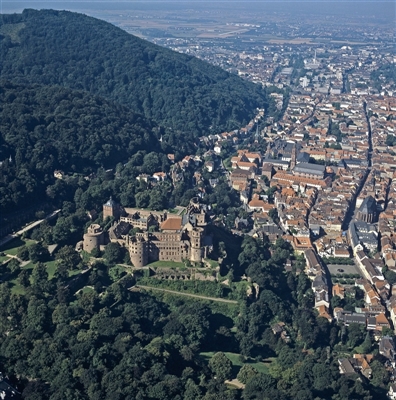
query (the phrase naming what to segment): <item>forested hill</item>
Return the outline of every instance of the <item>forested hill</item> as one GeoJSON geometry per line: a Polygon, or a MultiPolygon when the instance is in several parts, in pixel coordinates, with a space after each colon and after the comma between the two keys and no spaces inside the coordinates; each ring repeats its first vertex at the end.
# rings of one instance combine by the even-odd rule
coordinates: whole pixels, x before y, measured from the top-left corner
{"type": "Polygon", "coordinates": [[[153,132],[155,128],[142,116],[134,113],[124,107],[82,91],[74,91],[66,88],[35,85],[31,86],[2,82],[0,86],[0,160],[2,164],[0,171],[0,207],[4,211],[28,204],[40,197],[42,202],[46,186],[54,181],[53,173],[56,168],[68,172],[77,172],[88,174],[100,167],[113,167],[118,163],[126,160],[140,150],[155,150],[159,143],[153,132]]]}
{"type": "MultiPolygon", "coordinates": [[[[234,128],[245,123],[254,115],[256,107],[264,107],[266,100],[265,90],[260,87],[198,59],[163,48],[136,37],[106,22],[80,14],[63,11],[44,10],[38,11],[28,9],[21,14],[3,15],[1,25],[0,73],[3,79],[9,79],[13,81],[57,85],[82,90],[114,100],[177,132],[181,132],[191,139],[211,128],[215,130],[234,128]]],[[[177,145],[178,136],[172,135],[171,145],[177,145]]]]}

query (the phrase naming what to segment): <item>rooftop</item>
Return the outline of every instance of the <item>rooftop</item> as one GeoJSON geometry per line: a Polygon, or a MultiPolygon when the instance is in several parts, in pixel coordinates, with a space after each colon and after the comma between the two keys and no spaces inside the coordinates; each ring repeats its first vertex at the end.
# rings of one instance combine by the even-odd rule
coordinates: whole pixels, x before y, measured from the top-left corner
{"type": "Polygon", "coordinates": [[[366,214],[375,213],[376,211],[376,202],[374,198],[370,195],[371,196],[366,197],[361,205],[359,209],[360,212],[366,214]]]}
{"type": "Polygon", "coordinates": [[[105,206],[114,207],[116,207],[116,203],[112,198],[111,196],[108,201],[105,204],[105,206]]]}
{"type": "Polygon", "coordinates": [[[182,223],[182,219],[183,218],[174,216],[165,220],[161,225],[161,230],[174,230],[176,231],[181,229],[182,223]]]}
{"type": "Polygon", "coordinates": [[[294,167],[294,171],[299,172],[307,172],[320,174],[324,174],[325,168],[325,166],[317,164],[308,163],[304,162],[302,162],[300,163],[294,167]]]}

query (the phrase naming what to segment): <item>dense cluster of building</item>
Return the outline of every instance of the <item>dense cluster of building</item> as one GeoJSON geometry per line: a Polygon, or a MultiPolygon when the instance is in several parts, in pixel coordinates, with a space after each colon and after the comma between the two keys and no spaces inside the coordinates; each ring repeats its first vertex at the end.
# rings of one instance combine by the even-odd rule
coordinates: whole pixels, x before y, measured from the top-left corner
{"type": "MultiPolygon", "coordinates": [[[[395,128],[393,99],[385,96],[366,96],[346,94],[324,96],[316,93],[311,95],[293,94],[282,120],[267,127],[260,134],[267,136],[268,145],[266,153],[262,154],[249,149],[240,149],[231,162],[230,185],[239,192],[246,209],[253,212],[254,218],[265,222],[256,233],[270,232],[271,220],[268,216],[275,208],[279,219],[277,228],[284,232],[282,237],[290,241],[296,252],[304,254],[307,262],[306,272],[312,281],[312,288],[315,295],[315,307],[320,315],[330,320],[334,318],[339,322],[348,325],[353,322],[361,324],[379,336],[382,329],[396,322],[396,297],[391,296],[394,290],[382,274],[384,266],[395,271],[395,223],[396,155],[389,144],[395,128]],[[329,273],[319,257],[349,258],[353,255],[362,280],[355,283],[364,293],[365,306],[354,311],[334,310],[331,316],[329,299],[332,295],[343,298],[345,293],[353,295],[349,287],[337,284],[330,293],[329,273]],[[272,202],[266,193],[269,187],[275,188],[272,202]],[[387,306],[392,320],[387,320],[387,306]]],[[[272,235],[272,240],[279,236],[272,235]]]]}
{"type": "MultiPolygon", "coordinates": [[[[249,43],[249,48],[237,50],[237,46],[232,46],[232,37],[222,43],[218,41],[202,40],[198,37],[192,38],[152,38],[154,42],[181,52],[196,56],[246,79],[264,86],[275,85],[280,88],[291,86],[302,92],[338,95],[347,90],[353,94],[361,96],[378,93],[378,89],[371,83],[371,72],[377,69],[380,64],[394,61],[394,56],[387,46],[382,46],[377,44],[354,46],[331,44],[293,43],[292,39],[283,43],[268,43],[264,46],[255,46],[249,43]]],[[[392,95],[394,89],[392,85],[384,85],[383,89],[387,94],[392,95]]],[[[327,29],[322,25],[318,30],[327,29]]],[[[380,36],[384,38],[384,31],[380,36]]],[[[256,33],[261,30],[256,28],[256,33]]],[[[290,37],[290,31],[286,35],[290,37]]]]}
{"type": "Polygon", "coordinates": [[[91,225],[83,238],[83,249],[90,253],[94,248],[98,249],[107,242],[116,242],[128,249],[131,261],[134,267],[140,268],[153,261],[173,261],[178,262],[189,261],[195,263],[201,263],[208,255],[212,248],[212,239],[206,232],[207,221],[205,207],[196,199],[192,199],[184,215],[170,215],[165,212],[156,212],[137,209],[124,209],[111,199],[103,205],[103,218],[111,217],[115,220],[113,225],[108,232],[103,232],[99,225],[91,225]]]}
{"type": "Polygon", "coordinates": [[[315,251],[311,247],[310,249],[305,250],[304,254],[306,262],[306,267],[305,272],[312,282],[312,288],[315,298],[315,307],[318,311],[319,315],[331,321],[333,319],[329,313],[330,299],[330,285],[328,281],[327,272],[323,264],[315,251]]]}

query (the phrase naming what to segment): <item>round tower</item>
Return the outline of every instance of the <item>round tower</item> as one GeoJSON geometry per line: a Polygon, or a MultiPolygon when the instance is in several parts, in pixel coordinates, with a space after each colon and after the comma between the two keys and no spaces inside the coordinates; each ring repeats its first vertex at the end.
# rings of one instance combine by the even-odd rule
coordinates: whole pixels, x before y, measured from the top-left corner
{"type": "Polygon", "coordinates": [[[99,251],[100,245],[104,245],[104,235],[101,227],[97,224],[91,224],[88,229],[87,233],[83,235],[83,250],[89,253],[94,249],[98,249],[99,251]]]}
{"type": "Polygon", "coordinates": [[[144,266],[148,263],[148,258],[147,245],[145,241],[144,241],[142,237],[134,237],[136,238],[132,238],[129,242],[129,252],[131,261],[134,267],[140,268],[144,266]]]}
{"type": "Polygon", "coordinates": [[[202,262],[203,255],[201,243],[202,233],[202,229],[198,228],[194,228],[190,233],[190,245],[191,243],[190,252],[191,250],[190,257],[190,261],[195,262],[202,262]]]}

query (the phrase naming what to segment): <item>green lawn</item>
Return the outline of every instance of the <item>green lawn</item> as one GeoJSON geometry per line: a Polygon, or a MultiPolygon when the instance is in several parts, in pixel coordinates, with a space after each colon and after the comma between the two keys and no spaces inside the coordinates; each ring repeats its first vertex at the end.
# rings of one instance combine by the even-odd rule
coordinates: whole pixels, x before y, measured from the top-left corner
{"type": "Polygon", "coordinates": [[[85,286],[81,291],[80,293],[89,293],[94,291],[94,289],[90,286],[85,286]]]}
{"type": "MultiPolygon", "coordinates": [[[[243,362],[239,359],[240,355],[237,353],[225,352],[224,354],[229,358],[233,365],[234,374],[245,364],[249,364],[256,369],[259,373],[268,373],[268,369],[270,365],[274,360],[274,358],[270,358],[266,359],[261,362],[256,361],[255,359],[249,358],[243,362]]],[[[208,361],[212,358],[215,352],[201,352],[199,355],[208,361]]]]}
{"type": "MultiPolygon", "coordinates": [[[[16,276],[15,278],[9,281],[11,284],[11,293],[16,294],[21,294],[19,295],[25,294],[25,288],[18,283],[17,278],[16,276]]],[[[22,267],[22,269],[31,270],[33,269],[34,265],[32,262],[29,262],[29,263],[22,267]]]]}
{"type": "Polygon", "coordinates": [[[23,269],[27,269],[32,270],[34,267],[34,263],[32,263],[31,261],[23,267],[23,269]]]}
{"type": "Polygon", "coordinates": [[[25,294],[25,288],[18,283],[16,279],[14,279],[10,281],[11,285],[12,285],[11,289],[11,293],[13,294],[17,294],[21,295],[25,294]]]}
{"type": "Polygon", "coordinates": [[[120,279],[121,277],[125,272],[125,267],[119,265],[115,265],[109,269],[109,275],[113,282],[114,282],[120,279]]]}
{"type": "Polygon", "coordinates": [[[77,270],[73,270],[69,271],[69,277],[71,277],[79,274],[83,271],[82,270],[76,269],[77,270]]]}
{"type": "MultiPolygon", "coordinates": [[[[48,277],[49,280],[53,279],[54,276],[56,271],[56,261],[52,260],[54,261],[50,261],[44,263],[47,267],[48,277]]],[[[25,289],[17,282],[17,278],[13,278],[15,279],[10,280],[12,287],[11,289],[12,293],[19,294],[23,294],[25,293],[25,289]]],[[[34,266],[34,263],[30,262],[21,268],[24,268],[22,269],[33,270],[34,266]]],[[[69,277],[71,277],[80,273],[81,273],[81,270],[71,270],[73,271],[69,271],[69,277]]],[[[32,284],[31,277],[30,279],[30,280],[32,284]]]]}
{"type": "MultiPolygon", "coordinates": [[[[11,292],[17,294],[25,294],[25,288],[18,283],[17,278],[13,278],[15,279],[10,280],[11,286],[12,284],[11,292]]],[[[55,273],[56,269],[56,262],[54,261],[48,261],[50,262],[46,262],[49,279],[52,279],[55,273]]],[[[31,274],[31,271],[34,267],[34,263],[30,262],[21,268],[29,270],[31,274]]],[[[31,276],[30,274],[30,282],[32,283],[31,276]]]]}
{"type": "Polygon", "coordinates": [[[89,262],[92,256],[87,252],[83,250],[82,250],[80,254],[82,255],[82,258],[84,262],[89,262]]]}
{"type": "MultiPolygon", "coordinates": [[[[45,263],[47,267],[48,277],[49,280],[53,279],[54,276],[57,268],[56,261],[49,261],[45,263]]],[[[81,273],[81,270],[76,269],[74,270],[69,271],[69,277],[71,277],[80,273],[81,273]]]]}
{"type": "Polygon", "coordinates": [[[2,246],[0,247],[0,251],[3,252],[9,253],[9,250],[11,250],[17,247],[19,247],[25,244],[25,241],[18,237],[18,238],[13,239],[2,246]]]}
{"type": "Polygon", "coordinates": [[[56,271],[56,261],[50,261],[45,263],[47,267],[48,279],[49,280],[51,280],[53,278],[56,271]]]}
{"type": "Polygon", "coordinates": [[[10,259],[10,257],[6,256],[0,256],[0,264],[10,259]]]}
{"type": "Polygon", "coordinates": [[[26,244],[35,243],[35,241],[27,239],[15,238],[1,247],[0,252],[4,252],[4,253],[12,255],[16,255],[17,253],[19,248],[26,244]]]}
{"type": "Polygon", "coordinates": [[[204,262],[209,264],[211,268],[215,269],[215,267],[216,269],[219,265],[218,261],[212,260],[207,258],[203,260],[205,261],[204,262]]]}
{"type": "Polygon", "coordinates": [[[162,267],[173,268],[171,267],[180,268],[185,268],[185,264],[183,262],[165,261],[156,261],[151,263],[147,266],[152,267],[162,267]]]}

